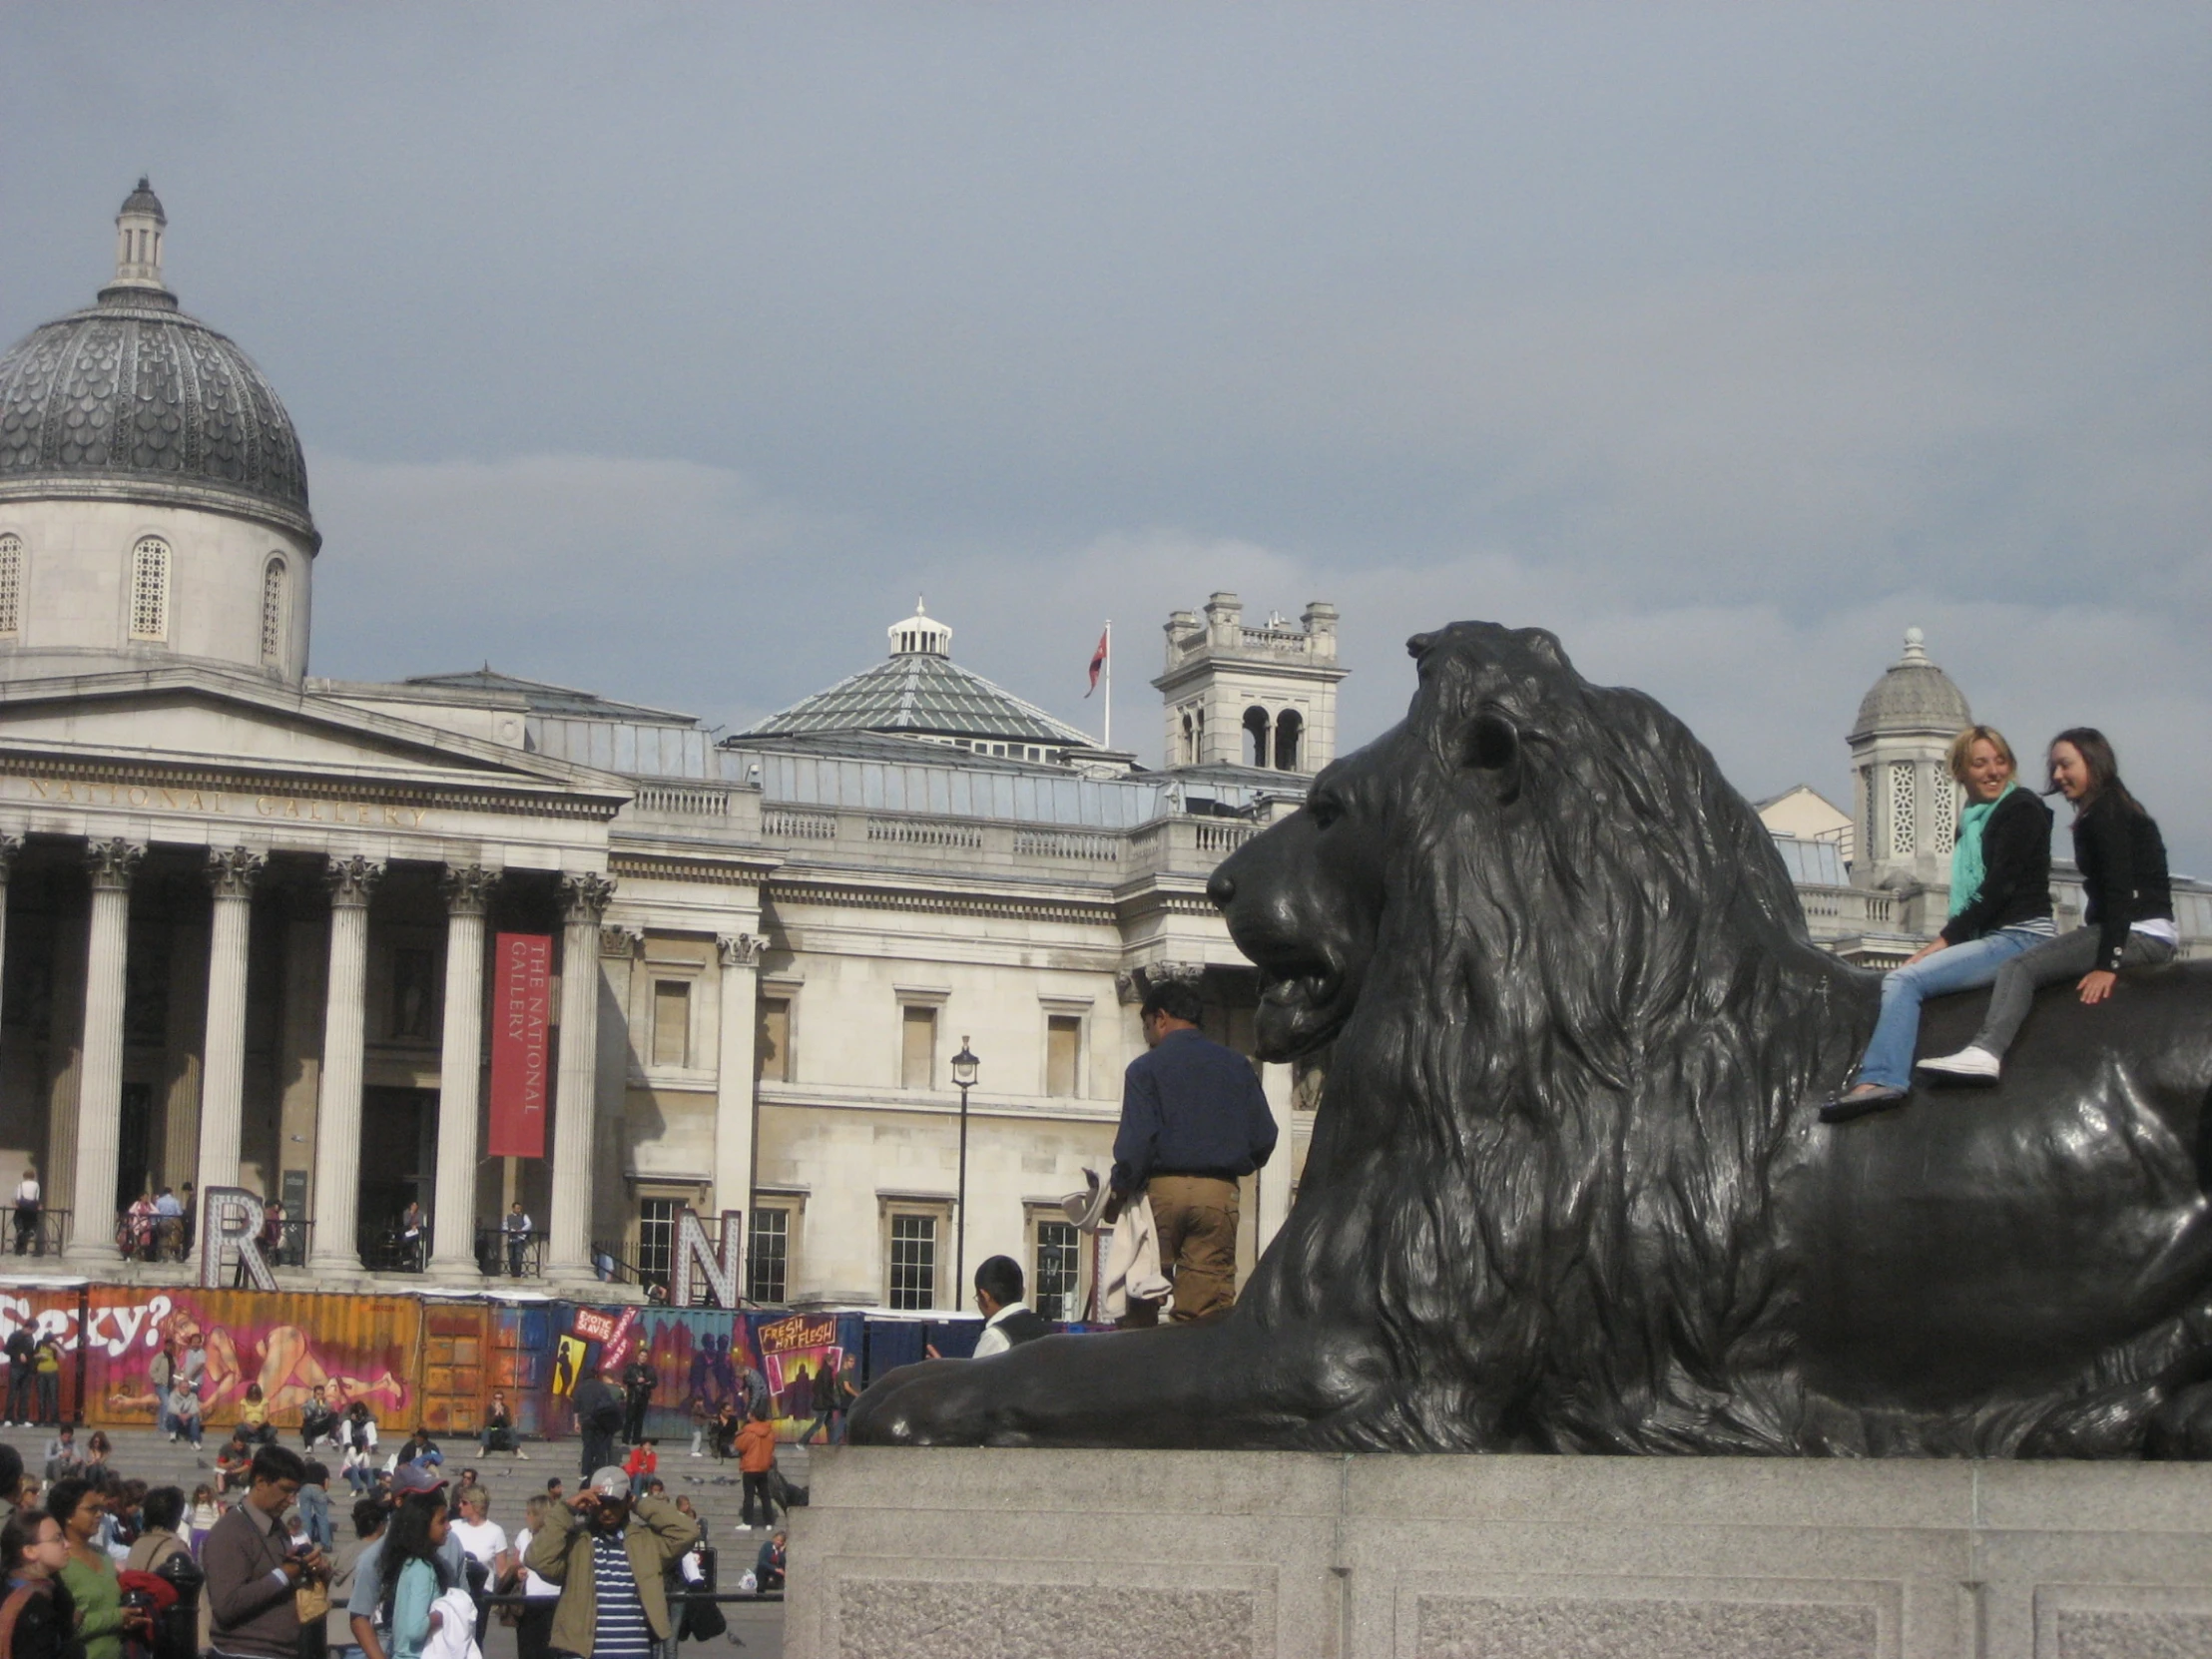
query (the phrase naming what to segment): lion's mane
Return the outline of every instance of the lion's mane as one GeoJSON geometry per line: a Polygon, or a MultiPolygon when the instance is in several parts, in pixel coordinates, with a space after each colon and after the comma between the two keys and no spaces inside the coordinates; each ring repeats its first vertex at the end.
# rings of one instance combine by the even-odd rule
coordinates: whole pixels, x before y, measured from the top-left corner
{"type": "Polygon", "coordinates": [[[1414,641],[1422,684],[1384,772],[1394,783],[1378,832],[1386,894],[1365,990],[1333,1047],[1300,1204],[1251,1297],[1260,1319],[1316,1318],[1379,1331],[1395,1382],[1387,1401],[1321,1427],[1319,1438],[1356,1447],[1523,1444],[1531,1449],[1784,1450],[1798,1441],[1794,1398],[1744,1387],[1743,1378],[1774,1374],[1783,1297],[1766,1213],[1787,1110],[1821,1079],[1834,1080],[1868,1026],[1854,973],[1810,945],[1793,885],[1767,830],[1688,730],[1649,697],[1584,682],[1549,635],[1467,623],[1414,641]]]}

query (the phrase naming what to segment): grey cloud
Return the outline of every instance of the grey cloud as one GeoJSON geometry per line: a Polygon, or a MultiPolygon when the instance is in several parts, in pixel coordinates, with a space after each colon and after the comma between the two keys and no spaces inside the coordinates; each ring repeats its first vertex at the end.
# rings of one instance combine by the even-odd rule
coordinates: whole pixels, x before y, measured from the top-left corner
{"type": "Polygon", "coordinates": [[[1806,781],[1842,793],[1841,727],[1910,622],[2016,738],[2084,717],[2107,723],[2187,857],[2212,869],[2203,638],[2212,619],[2211,14],[2200,6],[1394,7],[556,5],[11,8],[0,85],[24,162],[0,178],[0,333],[10,338],[92,292],[119,192],[148,169],[171,207],[171,271],[188,305],[240,338],[280,385],[309,442],[319,520],[317,669],[390,675],[480,661],[743,721],[869,660],[917,588],[958,625],[962,660],[1083,723],[1080,668],[1105,615],[1121,641],[1122,731],[1153,739],[1149,688],[1164,612],[1233,586],[1261,611],[1327,595],[1346,607],[1349,733],[1373,733],[1403,707],[1405,632],[1464,614],[1553,626],[1592,675],[1642,685],[1680,707],[1748,790],[1806,781]]]}

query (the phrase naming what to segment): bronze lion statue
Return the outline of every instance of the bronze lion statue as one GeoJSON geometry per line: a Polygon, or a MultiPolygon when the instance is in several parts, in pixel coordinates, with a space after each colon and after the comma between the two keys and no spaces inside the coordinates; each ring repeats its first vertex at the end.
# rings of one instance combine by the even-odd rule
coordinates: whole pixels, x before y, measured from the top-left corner
{"type": "MultiPolygon", "coordinates": [[[[987,1361],[908,1366],[876,1382],[853,1412],[852,1439],[880,1443],[1822,1454],[2212,1456],[2212,962],[2127,973],[2113,1002],[2086,1009],[2061,986],[2040,1000],[1994,1091],[1917,1093],[1906,1110],[1824,1128],[1810,1106],[1854,1064],[1878,1011],[1879,979],[1815,948],[1771,836],[1688,731],[1649,697],[1584,682],[1549,633],[1464,622],[1411,641],[1421,681],[1402,725],[1319,775],[1305,807],[1227,859],[1211,886],[1236,940],[1262,971],[1261,1044],[1269,1058],[1330,1053],[1297,1203],[1232,1314],[1211,1324],[1041,1340],[987,1361]]],[[[1923,1051],[1948,1052],[1977,1025],[1985,991],[1930,1003],[1923,1051]]]]}

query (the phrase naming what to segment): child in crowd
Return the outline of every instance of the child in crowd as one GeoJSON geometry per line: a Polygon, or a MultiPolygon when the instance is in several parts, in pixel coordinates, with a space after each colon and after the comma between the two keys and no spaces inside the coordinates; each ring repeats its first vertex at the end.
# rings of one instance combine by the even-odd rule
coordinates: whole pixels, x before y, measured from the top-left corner
{"type": "Polygon", "coordinates": [[[213,1487],[203,1482],[194,1489],[188,1515],[190,1547],[196,1561],[200,1559],[204,1540],[221,1518],[224,1510],[213,1487]]]}

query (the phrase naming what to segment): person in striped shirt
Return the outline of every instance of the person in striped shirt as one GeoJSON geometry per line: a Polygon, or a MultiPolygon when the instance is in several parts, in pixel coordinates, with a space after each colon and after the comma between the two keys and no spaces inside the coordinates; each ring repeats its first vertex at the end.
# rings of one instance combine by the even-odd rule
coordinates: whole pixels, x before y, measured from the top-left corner
{"type": "Polygon", "coordinates": [[[551,1651],[599,1659],[647,1659],[673,1632],[663,1576],[699,1539],[699,1521],[658,1496],[631,1497],[629,1477],[619,1466],[601,1466],[568,1505],[548,1511],[545,1526],[532,1536],[526,1566],[561,1591],[550,1637],[551,1651]]]}

